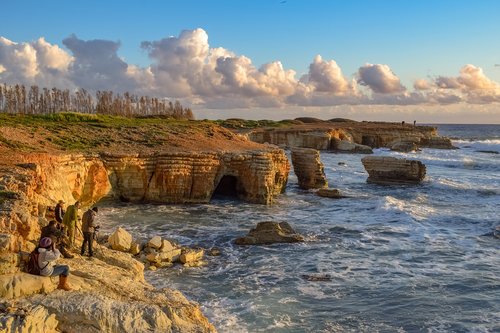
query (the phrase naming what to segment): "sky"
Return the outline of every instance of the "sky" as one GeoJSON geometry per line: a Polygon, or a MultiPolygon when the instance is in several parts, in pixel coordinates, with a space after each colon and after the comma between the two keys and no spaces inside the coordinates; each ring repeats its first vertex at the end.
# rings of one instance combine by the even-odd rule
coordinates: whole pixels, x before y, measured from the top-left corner
{"type": "Polygon", "coordinates": [[[232,117],[252,119],[281,119],[309,116],[325,119],[343,117],[357,120],[412,121],[423,123],[500,123],[500,0],[468,1],[459,0],[343,1],[286,0],[218,1],[207,0],[159,1],[52,1],[5,1],[0,4],[0,83],[32,85],[76,89],[124,91],[176,100],[192,108],[197,118],[218,119],[232,117]]]}

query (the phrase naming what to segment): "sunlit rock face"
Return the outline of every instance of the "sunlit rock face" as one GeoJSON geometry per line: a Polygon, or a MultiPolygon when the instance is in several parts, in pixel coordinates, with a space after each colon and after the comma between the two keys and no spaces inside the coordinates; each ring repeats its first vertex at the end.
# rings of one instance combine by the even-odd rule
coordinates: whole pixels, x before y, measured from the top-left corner
{"type": "Polygon", "coordinates": [[[324,167],[320,159],[320,155],[318,150],[307,148],[293,148],[291,154],[294,171],[297,176],[299,185],[303,189],[314,189],[327,187],[328,183],[324,171],[324,167]]]}
{"type": "Polygon", "coordinates": [[[277,149],[266,151],[260,151],[217,153],[167,153],[144,157],[138,156],[108,155],[104,156],[104,161],[109,173],[114,195],[122,200],[136,202],[179,203],[204,203],[209,202],[213,195],[219,193],[227,195],[231,195],[244,201],[267,204],[271,203],[276,195],[284,191],[290,167],[287,158],[282,150],[277,149]]]}
{"type": "MultiPolygon", "coordinates": [[[[14,252],[27,247],[26,241],[35,241],[40,233],[40,226],[45,224],[43,220],[48,207],[54,207],[58,200],[62,199],[69,205],[79,200],[85,208],[104,198],[110,198],[133,202],[178,203],[208,203],[215,194],[229,195],[248,202],[270,204],[276,196],[284,191],[288,178],[290,167],[288,160],[282,150],[274,148],[254,151],[209,153],[168,153],[143,156],[138,154],[122,155],[83,155],[79,154],[65,155],[35,154],[23,155],[19,157],[20,163],[0,170],[0,234],[10,234],[3,241],[6,253],[14,252]]],[[[17,259],[6,254],[2,260],[15,266],[17,259]]]]}
{"type": "Polygon", "coordinates": [[[426,172],[426,167],[422,162],[415,160],[400,159],[392,157],[369,156],[362,159],[363,166],[369,175],[367,181],[373,183],[386,184],[409,183],[419,183],[425,178],[426,172]]]}

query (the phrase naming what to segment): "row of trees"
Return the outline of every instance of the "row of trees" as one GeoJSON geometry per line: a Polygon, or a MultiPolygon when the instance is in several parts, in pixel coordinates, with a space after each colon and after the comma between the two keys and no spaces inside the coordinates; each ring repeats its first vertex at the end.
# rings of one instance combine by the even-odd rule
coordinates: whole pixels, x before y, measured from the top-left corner
{"type": "Polygon", "coordinates": [[[15,114],[48,114],[60,112],[77,112],[81,113],[115,115],[128,117],[147,116],[166,116],[178,119],[194,119],[194,116],[190,108],[184,108],[178,100],[174,103],[168,100],[145,96],[139,96],[131,94],[127,92],[123,94],[117,94],[110,91],[96,91],[95,99],[87,90],[82,88],[70,93],[69,89],[62,90],[55,88],[50,89],[46,88],[41,89],[35,85],[30,86],[28,90],[24,85],[8,85],[4,84],[0,86],[0,112],[15,114]]]}

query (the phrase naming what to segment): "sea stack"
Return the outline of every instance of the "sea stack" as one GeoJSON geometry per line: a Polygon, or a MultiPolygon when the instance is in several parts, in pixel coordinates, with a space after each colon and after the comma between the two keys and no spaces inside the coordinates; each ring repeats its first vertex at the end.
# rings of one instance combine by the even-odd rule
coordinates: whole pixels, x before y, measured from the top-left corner
{"type": "Polygon", "coordinates": [[[361,160],[365,169],[369,175],[367,182],[371,183],[386,184],[396,184],[400,183],[407,184],[413,184],[420,183],[425,178],[426,172],[426,166],[421,162],[416,160],[400,159],[394,157],[372,156],[368,156],[361,160]]]}

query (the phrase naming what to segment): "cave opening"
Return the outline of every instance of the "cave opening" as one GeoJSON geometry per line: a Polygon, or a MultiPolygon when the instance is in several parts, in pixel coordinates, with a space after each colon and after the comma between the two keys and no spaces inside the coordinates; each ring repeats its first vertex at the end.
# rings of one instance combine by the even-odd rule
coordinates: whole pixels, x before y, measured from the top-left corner
{"type": "Polygon", "coordinates": [[[224,175],[219,182],[214,192],[213,191],[212,199],[239,199],[238,192],[238,178],[234,176],[224,175]]]}

